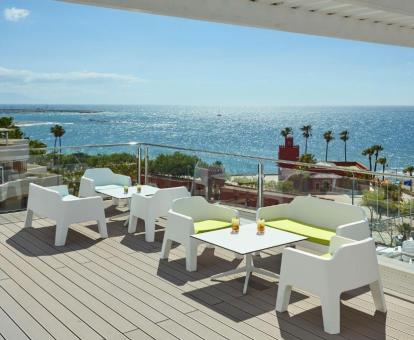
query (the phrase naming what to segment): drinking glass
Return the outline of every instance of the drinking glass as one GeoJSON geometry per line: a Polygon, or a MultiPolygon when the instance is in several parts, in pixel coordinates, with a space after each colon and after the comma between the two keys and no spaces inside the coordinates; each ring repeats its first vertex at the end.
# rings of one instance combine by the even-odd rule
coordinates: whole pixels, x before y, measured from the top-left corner
{"type": "Polygon", "coordinates": [[[263,219],[258,219],[257,222],[257,234],[259,235],[263,235],[265,231],[265,220],[263,219]]]}
{"type": "Polygon", "coordinates": [[[232,231],[231,232],[235,234],[239,232],[240,223],[240,219],[238,218],[232,218],[232,223],[231,227],[232,231]]]}

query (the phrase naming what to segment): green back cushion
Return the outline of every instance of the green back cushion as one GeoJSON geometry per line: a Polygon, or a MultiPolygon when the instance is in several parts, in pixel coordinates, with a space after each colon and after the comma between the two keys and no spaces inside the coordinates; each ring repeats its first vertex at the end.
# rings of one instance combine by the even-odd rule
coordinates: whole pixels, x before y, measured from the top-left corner
{"type": "Polygon", "coordinates": [[[204,220],[202,221],[194,222],[194,226],[195,232],[196,234],[221,229],[227,228],[231,226],[231,222],[226,221],[214,220],[204,220]]]}
{"type": "Polygon", "coordinates": [[[328,246],[330,242],[331,237],[335,235],[335,231],[327,228],[306,224],[305,223],[288,219],[277,219],[279,220],[266,221],[266,225],[278,229],[308,237],[308,241],[328,246]]]}

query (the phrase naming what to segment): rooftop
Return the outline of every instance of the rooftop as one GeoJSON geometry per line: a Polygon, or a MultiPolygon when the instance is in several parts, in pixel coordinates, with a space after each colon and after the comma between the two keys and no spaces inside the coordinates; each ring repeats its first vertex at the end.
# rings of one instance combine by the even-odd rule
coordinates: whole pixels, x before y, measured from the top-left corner
{"type": "MultiPolygon", "coordinates": [[[[96,225],[80,224],[70,229],[66,247],[53,247],[55,224],[48,219],[35,219],[34,228],[22,230],[25,211],[0,215],[0,326],[0,338],[67,339],[75,338],[90,339],[100,338],[117,339],[329,339],[414,339],[414,284],[411,277],[381,267],[386,295],[388,314],[374,314],[374,307],[370,293],[362,290],[350,292],[342,296],[342,327],[340,336],[330,336],[323,331],[319,298],[295,290],[287,313],[278,314],[274,311],[277,283],[271,279],[253,276],[247,295],[242,295],[243,276],[232,276],[221,282],[210,281],[211,275],[233,268],[239,263],[231,253],[217,248],[214,253],[200,246],[199,269],[196,273],[185,271],[183,247],[173,247],[169,262],[159,260],[163,230],[159,230],[154,244],[145,242],[142,225],[134,235],[128,234],[121,220],[115,220],[116,211],[108,208],[108,239],[100,240],[96,225]]],[[[259,265],[277,272],[281,259],[278,248],[263,252],[259,265]]],[[[165,221],[159,220],[157,225],[162,226],[165,221]]]]}

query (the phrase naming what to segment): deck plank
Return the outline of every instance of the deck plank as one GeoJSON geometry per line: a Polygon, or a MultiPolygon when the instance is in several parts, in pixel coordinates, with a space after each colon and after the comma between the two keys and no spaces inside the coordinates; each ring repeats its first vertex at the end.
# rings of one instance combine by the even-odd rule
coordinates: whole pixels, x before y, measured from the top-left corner
{"type": "Polygon", "coordinates": [[[134,330],[134,326],[111,311],[107,307],[79,288],[67,281],[60,273],[53,271],[39,259],[27,256],[23,254],[16,249],[8,248],[4,244],[0,244],[0,253],[10,261],[18,264],[21,269],[30,276],[30,278],[43,287],[83,320],[104,337],[111,339],[126,339],[119,328],[123,330],[134,330]],[[106,320],[121,322],[116,324],[118,328],[113,327],[109,322],[103,322],[106,320]],[[89,308],[95,308],[96,313],[89,308]]]}
{"type": "Polygon", "coordinates": [[[30,292],[31,296],[38,301],[39,305],[44,307],[80,338],[91,339],[93,340],[98,339],[102,338],[95,332],[75,314],[70,310],[66,308],[66,304],[56,299],[52,289],[48,288],[46,290],[39,285],[17,267],[0,255],[0,264],[26,292],[30,292]]]}
{"type": "Polygon", "coordinates": [[[36,340],[52,340],[53,338],[41,325],[7,293],[5,289],[1,285],[0,290],[0,295],[1,307],[10,318],[14,320],[25,333],[26,334],[30,334],[30,338],[36,340]]]}
{"type": "Polygon", "coordinates": [[[0,332],[2,336],[4,339],[17,340],[24,340],[29,339],[28,337],[11,318],[6,314],[2,308],[0,308],[0,332]]]}
{"type": "Polygon", "coordinates": [[[73,333],[63,324],[56,319],[56,317],[40,304],[28,293],[12,280],[4,280],[0,282],[0,286],[19,304],[32,316],[32,318],[42,325],[55,339],[63,339],[67,340],[74,339],[78,339],[78,337],[73,333]]]}
{"type": "MultiPolygon", "coordinates": [[[[108,222],[109,239],[101,240],[95,224],[87,223],[76,224],[70,230],[67,245],[63,247],[54,247],[54,222],[47,219],[35,219],[33,228],[23,230],[24,212],[0,216],[0,288],[11,300],[26,319],[16,313],[9,315],[0,304],[0,335],[9,340],[1,321],[17,336],[34,337],[28,325],[33,321],[48,334],[56,338],[68,338],[97,339],[101,337],[127,339],[264,339],[312,339],[364,340],[389,339],[414,339],[414,299],[408,294],[391,292],[386,298],[389,311],[387,315],[374,314],[374,306],[369,292],[345,294],[341,307],[341,334],[333,336],[323,333],[320,303],[317,297],[298,291],[294,292],[287,313],[275,313],[274,309],[277,287],[276,281],[258,276],[253,277],[247,296],[242,296],[243,275],[226,277],[221,283],[209,280],[212,275],[235,267],[238,263],[230,252],[217,248],[213,255],[211,251],[200,247],[199,271],[190,273],[186,271],[183,259],[185,255],[183,247],[179,246],[172,249],[169,261],[159,261],[161,231],[157,231],[155,243],[145,243],[142,228],[134,235],[128,235],[121,222],[108,222]]],[[[280,264],[277,259],[278,249],[264,252],[260,262],[274,270],[280,264]]],[[[410,287],[410,278],[404,276],[399,288],[410,287]]],[[[389,281],[394,273],[388,271],[385,275],[389,281]]]]}

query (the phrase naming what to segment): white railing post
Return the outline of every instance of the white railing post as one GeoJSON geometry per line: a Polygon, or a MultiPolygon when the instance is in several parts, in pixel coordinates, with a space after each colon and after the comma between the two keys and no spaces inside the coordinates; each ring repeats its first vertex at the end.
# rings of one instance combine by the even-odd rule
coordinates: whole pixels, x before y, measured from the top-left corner
{"type": "Polygon", "coordinates": [[[258,174],[257,191],[258,189],[257,196],[257,208],[263,207],[264,201],[263,193],[264,191],[264,167],[262,162],[259,162],[258,165],[258,174]]]}
{"type": "Polygon", "coordinates": [[[145,163],[144,176],[144,184],[147,184],[148,182],[148,176],[149,158],[149,148],[147,145],[145,148],[144,159],[145,163]]]}
{"type": "Polygon", "coordinates": [[[137,184],[141,184],[141,175],[142,171],[141,167],[142,151],[141,144],[138,144],[137,149],[137,184]]]}

